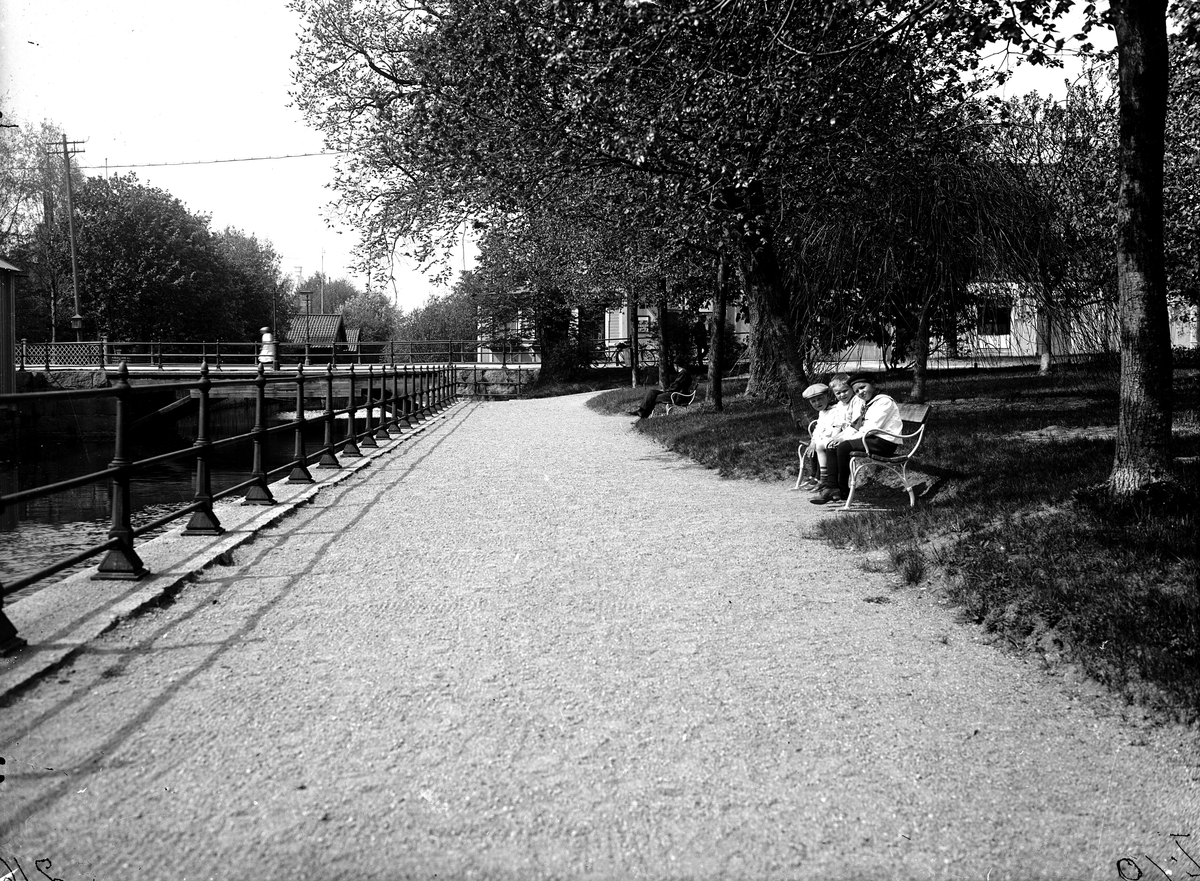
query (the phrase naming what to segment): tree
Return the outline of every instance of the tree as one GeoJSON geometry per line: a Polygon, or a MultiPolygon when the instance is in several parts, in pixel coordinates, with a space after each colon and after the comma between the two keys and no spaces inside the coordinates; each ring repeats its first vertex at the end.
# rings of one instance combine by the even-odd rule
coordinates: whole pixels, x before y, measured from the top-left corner
{"type": "MultiPolygon", "coordinates": [[[[255,341],[260,326],[271,326],[278,286],[287,287],[279,271],[279,259],[270,243],[233,228],[213,234],[206,215],[195,215],[167,191],[145,186],[133,176],[81,179],[75,197],[81,313],[86,337],[104,336],[128,341],[209,340],[255,341]]],[[[35,269],[26,288],[25,304],[66,298],[63,288],[70,280],[66,217],[61,213],[22,246],[35,269]]],[[[286,321],[286,298],[280,318],[286,321]]],[[[60,328],[63,310],[58,309],[60,328]]]]}
{"type": "Polygon", "coordinates": [[[461,286],[476,305],[483,335],[497,339],[526,336],[522,328],[529,327],[540,345],[541,361],[539,384],[570,380],[595,357],[588,340],[581,338],[579,317],[589,312],[602,311],[617,299],[612,286],[611,266],[604,258],[605,231],[577,212],[569,219],[556,209],[564,207],[547,203],[539,210],[494,219],[481,236],[476,268],[461,286]]]}
{"type": "Polygon", "coordinates": [[[198,332],[217,339],[231,339],[238,331],[212,294],[227,278],[223,268],[213,260],[213,245],[207,217],[192,214],[169,192],[140,184],[135,175],[87,179],[75,195],[81,309],[85,335],[103,334],[121,340],[192,340],[198,332]]]}
{"type": "Polygon", "coordinates": [[[364,291],[354,295],[340,306],[339,311],[347,328],[359,328],[361,342],[378,342],[396,338],[396,332],[400,317],[399,311],[386,295],[377,291],[364,291]]]}
{"type": "Polygon", "coordinates": [[[464,272],[451,291],[445,294],[432,294],[423,305],[400,315],[397,322],[396,339],[417,341],[438,340],[475,340],[478,334],[477,308],[467,289],[471,282],[472,272],[464,272]]]}
{"type": "MultiPolygon", "coordinates": [[[[1068,85],[1062,101],[1034,93],[1001,104],[993,146],[1006,160],[1024,168],[1048,200],[1049,220],[1037,233],[1033,256],[1036,272],[1033,288],[1037,293],[1037,331],[1041,374],[1051,372],[1055,325],[1072,323],[1074,331],[1087,330],[1080,320],[1088,307],[1099,306],[1107,315],[1117,303],[1115,240],[1117,183],[1115,66],[1111,58],[1096,58],[1086,65],[1079,79],[1068,85]]],[[[1094,342],[1108,346],[1106,333],[1097,333],[1094,342]]]]}
{"type": "Polygon", "coordinates": [[[52,199],[61,182],[65,179],[65,169],[52,164],[46,150],[47,144],[58,143],[62,134],[52,123],[44,122],[39,126],[0,127],[0,253],[7,253],[30,238],[43,218],[46,203],[43,199],[43,194],[52,199]]]}
{"type": "MultiPolygon", "coordinates": [[[[47,146],[60,143],[62,134],[55,124],[44,122],[37,126],[30,125],[0,129],[0,252],[15,261],[27,274],[17,286],[16,331],[18,336],[36,340],[55,339],[74,310],[70,302],[72,294],[68,246],[54,219],[66,216],[66,170],[62,161],[47,152],[47,146]]],[[[72,178],[75,186],[82,185],[82,173],[73,165],[72,178]]]]}
{"type": "MultiPolygon", "coordinates": [[[[1166,140],[1164,199],[1166,270],[1168,291],[1173,312],[1182,314],[1200,304],[1200,47],[1180,37],[1172,39],[1171,62],[1171,79],[1166,140]]],[[[1194,12],[1187,7],[1176,7],[1176,16],[1185,21],[1194,12]]]]}
{"type": "Polygon", "coordinates": [[[253,339],[260,327],[283,328],[289,325],[294,304],[290,294],[291,280],[281,273],[281,259],[270,242],[232,227],[228,227],[212,236],[214,255],[226,271],[218,294],[234,339],[253,339]]]}
{"type": "MultiPolygon", "coordinates": [[[[944,0],[875,0],[765,4],[741,0],[607,4],[428,0],[397,9],[386,0],[348,0],[335,4],[293,0],[307,25],[297,57],[298,102],[332,147],[348,153],[337,183],[343,206],[356,216],[372,257],[387,256],[399,239],[411,237],[429,249],[476,213],[527,209],[579,175],[622,177],[644,205],[665,204],[677,239],[696,237],[715,254],[724,243],[737,255],[755,326],[757,355],[778,368],[779,382],[797,413],[804,372],[796,330],[813,307],[811,286],[788,286],[778,218],[827,196],[831,169],[850,165],[868,169],[898,145],[933,138],[969,94],[980,51],[992,41],[1007,42],[1035,62],[1048,62],[1066,42],[1053,28],[1071,0],[980,0],[966,4],[944,0]]],[[[1162,136],[1166,89],[1165,1],[1114,0],[1106,18],[1117,32],[1121,124],[1117,259],[1122,321],[1122,406],[1111,488],[1120,495],[1170,475],[1170,368],[1162,262],[1162,136]]],[[[1085,31],[1101,21],[1094,5],[1087,6],[1085,31]]]]}
{"type": "Polygon", "coordinates": [[[365,234],[368,255],[388,255],[398,238],[415,238],[427,244],[472,216],[493,211],[528,211],[577,188],[581,179],[618,180],[616,210],[636,216],[673,251],[689,243],[706,249],[714,266],[722,239],[728,238],[754,302],[765,358],[784,367],[791,404],[802,408],[803,371],[795,353],[790,293],[782,282],[770,220],[787,207],[779,198],[784,180],[815,187],[822,174],[810,157],[837,154],[836,146],[862,141],[864,123],[880,141],[911,116],[912,102],[893,98],[913,94],[912,51],[871,58],[836,54],[877,28],[869,19],[810,2],[776,10],[732,2],[700,11],[685,3],[609,5],[507,3],[503,7],[467,0],[397,11],[377,0],[334,6],[299,1],[294,4],[310,24],[297,57],[300,105],[332,146],[354,155],[337,180],[342,202],[365,234]],[[829,49],[828,58],[798,64],[793,46],[829,49]],[[840,96],[832,114],[823,111],[833,94],[840,96]]]}
{"type": "Polygon", "coordinates": [[[334,314],[340,313],[344,304],[362,293],[361,289],[352,281],[345,277],[331,280],[322,270],[312,274],[302,281],[298,289],[312,292],[310,308],[313,313],[334,314]]]}

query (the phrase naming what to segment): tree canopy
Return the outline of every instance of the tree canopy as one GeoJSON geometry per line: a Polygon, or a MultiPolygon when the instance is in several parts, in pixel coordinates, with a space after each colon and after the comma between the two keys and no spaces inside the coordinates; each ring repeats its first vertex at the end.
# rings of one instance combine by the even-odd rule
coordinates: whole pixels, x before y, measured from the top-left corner
{"type": "MultiPolygon", "coordinates": [[[[270,243],[231,227],[214,234],[205,215],[191,213],[178,199],[162,189],[145,186],[133,175],[85,178],[76,185],[75,200],[80,311],[84,319],[83,335],[137,341],[196,340],[254,340],[260,326],[271,326],[276,302],[283,311],[279,321],[286,321],[286,298],[277,298],[279,285],[286,284],[279,269],[280,260],[270,243]]],[[[66,206],[47,223],[19,240],[11,251],[17,261],[36,268],[23,290],[18,312],[18,332],[32,340],[50,337],[47,315],[40,305],[48,300],[59,300],[56,318],[59,333],[73,309],[60,307],[71,301],[66,206]]]]}
{"type": "MultiPolygon", "coordinates": [[[[363,233],[363,261],[385,260],[402,241],[423,261],[475,219],[509,230],[538,228],[542,217],[573,218],[582,206],[629,224],[663,256],[660,279],[687,250],[733,256],[753,319],[751,391],[786,395],[796,413],[806,378],[802,352],[830,302],[861,298],[864,309],[927,312],[938,302],[953,311],[955,292],[988,262],[1046,271],[1048,261],[1029,260],[1034,242],[1011,223],[1032,205],[1044,217],[1026,176],[980,149],[973,103],[981,49],[998,42],[1048,64],[1070,37],[1082,42],[1103,17],[1092,3],[1084,8],[1084,32],[1067,38],[1054,31],[1071,0],[934,0],[803,0],[781,5],[735,0],[629,2],[429,0],[400,4],[387,0],[293,0],[306,24],[296,58],[297,102],[331,147],[346,153],[336,181],[340,206],[363,233]],[[859,260],[810,261],[822,239],[857,249],[859,260]],[[980,207],[1001,191],[1011,194],[999,219],[980,207]]],[[[1164,353],[1165,299],[1162,247],[1162,138],[1166,91],[1166,1],[1113,0],[1103,18],[1117,33],[1119,76],[1115,270],[1123,320],[1123,409],[1112,485],[1124,493],[1166,474],[1170,457],[1170,351],[1164,353]]],[[[929,338],[920,319],[913,335],[918,348],[929,338]]]]}

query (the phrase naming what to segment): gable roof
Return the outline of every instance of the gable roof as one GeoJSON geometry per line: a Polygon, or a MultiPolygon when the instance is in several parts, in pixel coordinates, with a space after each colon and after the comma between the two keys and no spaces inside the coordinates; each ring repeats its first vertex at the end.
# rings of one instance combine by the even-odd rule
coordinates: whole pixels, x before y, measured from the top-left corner
{"type": "Polygon", "coordinates": [[[322,346],[329,346],[337,342],[345,343],[347,338],[341,314],[300,314],[293,317],[284,337],[284,342],[322,346]]]}

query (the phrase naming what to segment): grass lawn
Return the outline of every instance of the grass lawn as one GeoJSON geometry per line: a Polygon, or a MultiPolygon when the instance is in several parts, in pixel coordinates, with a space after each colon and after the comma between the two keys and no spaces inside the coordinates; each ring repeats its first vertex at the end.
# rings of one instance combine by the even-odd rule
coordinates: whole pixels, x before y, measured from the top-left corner
{"type": "MultiPolygon", "coordinates": [[[[1074,663],[1133,702],[1190,722],[1200,719],[1200,537],[1197,513],[1200,442],[1200,377],[1194,368],[1176,371],[1175,453],[1183,491],[1169,497],[1143,498],[1116,508],[1095,490],[1106,478],[1113,459],[1118,400],[1115,374],[1063,366],[1051,377],[1038,378],[1031,369],[931,377],[926,398],[933,405],[924,442],[915,458],[928,490],[913,510],[899,489],[869,486],[863,496],[906,505],[825,519],[820,525],[822,536],[838,549],[884,549],[908,584],[931,577],[967,618],[1016,647],[1040,653],[1050,663],[1074,663]]],[[[784,408],[739,396],[745,384],[730,382],[725,386],[725,411],[717,413],[708,401],[638,427],[667,447],[731,477],[792,483],[796,477],[798,432],[784,408]]],[[[641,400],[644,389],[606,391],[588,403],[599,412],[624,415],[641,400]]],[[[908,382],[899,376],[883,389],[903,401],[908,382]]]]}

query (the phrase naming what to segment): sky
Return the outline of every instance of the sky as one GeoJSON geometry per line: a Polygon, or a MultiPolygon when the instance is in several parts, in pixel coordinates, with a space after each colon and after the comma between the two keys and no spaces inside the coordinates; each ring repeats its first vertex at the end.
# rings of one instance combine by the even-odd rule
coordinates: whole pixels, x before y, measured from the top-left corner
{"type": "MultiPolygon", "coordinates": [[[[129,169],[123,166],[322,153],[322,136],[305,126],[298,110],[289,106],[290,70],[300,19],[280,0],[207,0],[203,3],[178,3],[161,0],[112,0],[106,4],[76,0],[0,0],[0,107],[4,124],[53,121],[85,150],[74,159],[90,175],[134,170],[143,183],[168,190],[195,213],[210,214],[213,229],[233,226],[272,242],[288,275],[299,266],[304,277],[323,267],[329,278],[349,277],[364,288],[366,279],[353,273],[351,251],[356,241],[354,231],[340,225],[329,226],[333,156],[129,169]]],[[[421,304],[436,288],[410,264],[394,267],[395,283],[387,292],[406,310],[421,304]]]]}
{"type": "MultiPolygon", "coordinates": [[[[284,273],[308,275],[323,268],[329,278],[349,277],[363,287],[366,281],[351,270],[354,230],[329,222],[333,156],[312,155],[295,158],[213,163],[217,160],[321,154],[322,137],[305,126],[297,109],[289,106],[290,70],[300,21],[283,0],[209,0],[203,3],[177,3],[160,0],[111,0],[105,4],[78,0],[0,0],[0,109],[5,123],[53,121],[85,150],[75,158],[88,174],[135,171],[143,183],[168,190],[192,211],[210,215],[213,229],[233,226],[271,241],[281,258],[284,273]],[[155,163],[210,162],[162,167],[155,163]]],[[[421,304],[435,287],[411,265],[397,264],[390,293],[406,311],[421,304]]],[[[1004,94],[1019,94],[1030,89],[1061,94],[1064,71],[1020,67],[1004,94]]],[[[466,256],[458,255],[454,269],[470,268],[466,256]]]]}

